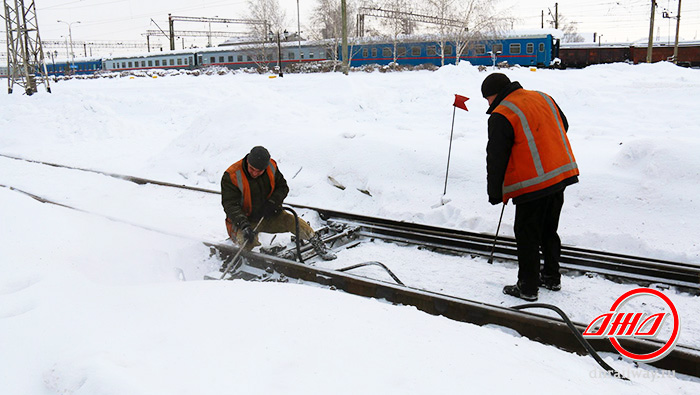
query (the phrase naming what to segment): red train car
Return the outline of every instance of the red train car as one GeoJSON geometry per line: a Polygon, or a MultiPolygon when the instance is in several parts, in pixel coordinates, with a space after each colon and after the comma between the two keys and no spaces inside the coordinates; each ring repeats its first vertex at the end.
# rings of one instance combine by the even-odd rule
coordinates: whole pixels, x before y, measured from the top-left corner
{"type": "MultiPolygon", "coordinates": [[[[700,67],[700,40],[693,42],[685,42],[679,43],[678,52],[678,65],[689,67],[700,67]]],[[[665,61],[672,61],[674,50],[674,43],[669,44],[655,44],[652,49],[652,62],[665,61]]],[[[647,54],[647,45],[640,44],[636,44],[630,47],[630,61],[636,64],[646,62],[647,54]]]]}
{"type": "MultiPolygon", "coordinates": [[[[568,43],[560,45],[559,56],[563,68],[570,67],[579,68],[597,64],[625,62],[637,64],[646,62],[647,45],[642,43],[625,43],[600,45],[592,43],[568,43]]],[[[678,65],[688,67],[700,67],[700,41],[679,43],[678,54],[678,65]]],[[[652,62],[673,61],[674,44],[662,44],[656,43],[652,50],[652,62]]]]}

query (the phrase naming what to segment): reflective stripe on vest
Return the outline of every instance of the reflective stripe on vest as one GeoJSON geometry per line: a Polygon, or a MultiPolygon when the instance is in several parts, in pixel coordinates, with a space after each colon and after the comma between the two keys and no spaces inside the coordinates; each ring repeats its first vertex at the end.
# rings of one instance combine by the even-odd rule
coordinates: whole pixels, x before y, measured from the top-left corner
{"type": "MultiPolygon", "coordinates": [[[[227,171],[232,182],[241,192],[241,206],[246,216],[250,216],[252,213],[252,200],[250,188],[248,180],[243,169],[243,160],[240,160],[229,167],[227,171]]],[[[271,188],[269,193],[265,199],[269,199],[275,188],[275,177],[277,169],[276,162],[272,159],[270,159],[268,167],[266,169],[266,173],[269,179],[271,188]]]]}
{"type": "Polygon", "coordinates": [[[516,143],[519,137],[527,142],[527,148],[514,144],[506,172],[503,188],[503,201],[548,187],[579,173],[563,124],[554,101],[547,95],[541,92],[518,90],[508,95],[507,100],[503,100],[494,112],[505,116],[510,122],[514,130],[516,143]],[[552,144],[544,140],[553,138],[561,140],[552,144]],[[533,124],[539,128],[533,131],[533,124]],[[546,158],[546,166],[542,161],[546,158]],[[542,146],[546,150],[541,152],[542,146]]]}

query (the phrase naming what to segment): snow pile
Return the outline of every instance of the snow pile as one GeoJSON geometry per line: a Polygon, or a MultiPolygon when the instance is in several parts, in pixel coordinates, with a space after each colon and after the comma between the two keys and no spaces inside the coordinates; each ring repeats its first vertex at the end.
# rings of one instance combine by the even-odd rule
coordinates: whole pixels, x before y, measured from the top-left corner
{"type": "MultiPolygon", "coordinates": [[[[226,393],[382,393],[541,392],[541,383],[562,392],[611,391],[632,395],[648,390],[660,393],[698,393],[698,380],[641,377],[655,375],[607,355],[606,360],[627,374],[640,376],[631,385],[599,374],[593,359],[574,355],[490,328],[482,328],[363,298],[300,285],[199,281],[219,263],[199,241],[224,239],[223,213],[217,196],[133,184],[101,176],[1,158],[0,183],[80,208],[79,212],[41,203],[8,188],[0,188],[0,351],[0,392],[10,394],[69,393],[81,394],[226,393]]],[[[485,189],[486,101],[480,98],[479,87],[486,74],[464,63],[430,72],[323,74],[286,74],[284,78],[245,74],[71,80],[52,85],[54,94],[0,96],[0,153],[214,189],[223,171],[255,145],[267,146],[292,187],[287,202],[493,234],[501,207],[488,205],[485,189]],[[455,93],[471,97],[467,112],[456,110],[446,205],[438,205],[442,196],[455,93]],[[344,191],[333,186],[330,177],[345,185],[344,191]]],[[[582,172],[580,183],[567,189],[560,233],[565,244],[700,264],[700,246],[697,242],[700,186],[700,114],[695,107],[700,95],[700,71],[661,64],[635,66],[620,64],[561,71],[517,69],[503,71],[526,87],[551,93],[569,119],[572,146],[582,172]]],[[[480,296],[508,306],[517,302],[493,291],[516,279],[513,266],[480,270],[473,285],[451,275],[467,258],[424,258],[435,277],[417,276],[411,285],[463,296],[480,296]]],[[[602,297],[597,293],[610,285],[598,279],[580,283],[566,278],[561,295],[542,294],[571,310],[585,298],[602,314],[619,294],[620,287],[602,297]]],[[[671,295],[688,321],[684,331],[697,336],[697,297],[671,295]]],[[[513,207],[508,205],[500,232],[512,236],[513,207]]],[[[402,250],[406,261],[421,253],[402,250]]],[[[381,254],[384,249],[369,248],[367,254],[381,254]]]]}

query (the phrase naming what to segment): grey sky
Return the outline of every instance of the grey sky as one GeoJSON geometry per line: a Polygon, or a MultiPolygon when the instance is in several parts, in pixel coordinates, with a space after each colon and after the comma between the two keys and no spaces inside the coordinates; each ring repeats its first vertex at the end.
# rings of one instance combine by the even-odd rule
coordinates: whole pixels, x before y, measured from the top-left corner
{"type": "MultiPolygon", "coordinates": [[[[56,20],[68,22],[81,21],[71,25],[73,41],[113,40],[146,41],[142,34],[149,29],[157,29],[156,24],[167,30],[167,15],[200,16],[216,16],[230,18],[244,18],[247,11],[247,1],[205,0],[35,0],[42,38],[46,40],[64,40],[68,33],[68,23],[60,23],[56,20]]],[[[648,37],[651,0],[560,0],[559,11],[569,22],[576,22],[580,33],[595,33],[602,36],[602,42],[634,41],[648,37]]],[[[514,28],[535,29],[541,27],[541,10],[545,10],[545,20],[550,20],[549,11],[554,12],[555,1],[537,0],[501,0],[498,9],[506,10],[519,19],[514,28]]],[[[687,40],[700,40],[700,2],[696,0],[683,0],[683,8],[681,16],[681,37],[687,40]]],[[[673,17],[677,14],[678,0],[658,0],[654,36],[675,36],[675,19],[662,19],[662,11],[667,8],[673,17]]],[[[280,0],[280,4],[285,8],[290,25],[289,30],[296,30],[297,0],[280,0]]],[[[301,15],[302,32],[308,22],[310,13],[316,3],[316,0],[299,0],[301,15]]],[[[210,28],[205,24],[182,23],[175,28],[186,30],[205,30],[210,28]]],[[[211,30],[244,31],[244,26],[217,26],[213,24],[211,30]]],[[[152,42],[168,43],[165,39],[152,38],[152,42]]]]}

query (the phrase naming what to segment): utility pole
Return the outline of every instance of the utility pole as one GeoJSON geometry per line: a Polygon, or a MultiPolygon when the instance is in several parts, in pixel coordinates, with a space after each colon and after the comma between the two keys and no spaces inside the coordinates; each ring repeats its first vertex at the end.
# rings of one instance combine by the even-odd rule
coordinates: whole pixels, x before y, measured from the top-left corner
{"type": "Polygon", "coordinates": [[[654,20],[656,3],[655,0],[651,0],[651,7],[650,26],[647,53],[646,62],[651,64],[652,60],[653,37],[654,20]]]}
{"type": "Polygon", "coordinates": [[[298,45],[299,57],[298,62],[301,63],[301,40],[300,21],[299,1],[300,0],[297,0],[297,14],[298,28],[297,35],[298,41],[298,45]]]}
{"type": "Polygon", "coordinates": [[[168,16],[169,30],[170,50],[175,50],[175,42],[174,25],[174,21],[172,16],[169,12],[168,16]]]}
{"type": "Polygon", "coordinates": [[[673,57],[675,65],[676,64],[678,63],[678,48],[679,36],[679,32],[681,13],[681,0],[679,0],[678,11],[676,18],[677,20],[676,33],[675,38],[674,53],[673,57]]]}
{"type": "Polygon", "coordinates": [[[544,10],[541,10],[541,29],[544,29],[544,10]]]}
{"type": "Polygon", "coordinates": [[[348,49],[347,26],[347,19],[346,0],[341,0],[341,10],[342,32],[342,62],[342,70],[343,74],[348,75],[349,70],[348,49]]]}
{"type": "Polygon", "coordinates": [[[39,82],[45,84],[47,92],[51,93],[44,57],[43,49],[39,31],[35,5],[33,0],[28,0],[29,4],[26,8],[24,0],[16,0],[12,1],[4,0],[6,40],[7,44],[8,90],[9,95],[13,92],[13,85],[16,84],[23,87],[27,95],[31,95],[37,92],[37,74],[39,82]]]}

